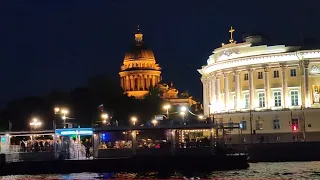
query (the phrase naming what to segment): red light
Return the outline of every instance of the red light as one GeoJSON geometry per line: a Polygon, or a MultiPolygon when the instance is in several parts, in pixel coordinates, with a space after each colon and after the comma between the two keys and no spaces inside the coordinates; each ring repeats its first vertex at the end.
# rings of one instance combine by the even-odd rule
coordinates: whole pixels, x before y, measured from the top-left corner
{"type": "Polygon", "coordinates": [[[297,131],[297,128],[295,124],[293,127],[293,131],[297,131]]]}

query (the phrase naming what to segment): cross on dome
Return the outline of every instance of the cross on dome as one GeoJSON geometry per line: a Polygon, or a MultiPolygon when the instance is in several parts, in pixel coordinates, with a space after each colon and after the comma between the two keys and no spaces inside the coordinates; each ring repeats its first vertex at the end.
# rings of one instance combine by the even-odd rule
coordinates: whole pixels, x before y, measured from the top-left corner
{"type": "Polygon", "coordinates": [[[230,39],[229,42],[231,43],[235,43],[235,41],[233,39],[233,31],[234,33],[235,29],[233,29],[232,25],[229,31],[230,35],[230,39]]]}

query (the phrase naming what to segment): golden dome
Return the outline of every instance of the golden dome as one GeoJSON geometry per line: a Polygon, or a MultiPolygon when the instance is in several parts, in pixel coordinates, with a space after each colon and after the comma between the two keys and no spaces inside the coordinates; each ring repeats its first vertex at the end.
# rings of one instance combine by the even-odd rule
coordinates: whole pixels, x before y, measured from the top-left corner
{"type": "Polygon", "coordinates": [[[137,31],[135,34],[135,40],[133,45],[130,50],[126,52],[125,56],[124,61],[128,61],[145,60],[150,60],[155,61],[155,58],[153,53],[151,49],[150,49],[144,44],[143,39],[143,35],[140,30],[139,25],[137,31]]]}
{"type": "Polygon", "coordinates": [[[145,46],[141,45],[142,46],[137,46],[135,45],[134,47],[127,52],[126,52],[125,56],[124,61],[128,61],[145,60],[150,60],[155,61],[155,59],[153,51],[151,49],[147,49],[145,46]]]}

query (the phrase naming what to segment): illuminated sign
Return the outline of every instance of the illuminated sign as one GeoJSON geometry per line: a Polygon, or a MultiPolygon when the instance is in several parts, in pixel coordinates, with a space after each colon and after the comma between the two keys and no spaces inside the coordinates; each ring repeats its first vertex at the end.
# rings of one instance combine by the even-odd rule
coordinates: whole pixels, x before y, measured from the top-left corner
{"type": "Polygon", "coordinates": [[[74,135],[92,135],[93,133],[93,132],[91,128],[70,128],[68,129],[57,129],[56,132],[57,135],[62,135],[63,137],[63,135],[67,136],[74,135]]]}
{"type": "Polygon", "coordinates": [[[156,115],[155,118],[155,120],[163,120],[164,119],[164,115],[156,115]]]}
{"type": "Polygon", "coordinates": [[[6,137],[4,136],[1,137],[1,142],[4,143],[6,142],[6,137]]]}

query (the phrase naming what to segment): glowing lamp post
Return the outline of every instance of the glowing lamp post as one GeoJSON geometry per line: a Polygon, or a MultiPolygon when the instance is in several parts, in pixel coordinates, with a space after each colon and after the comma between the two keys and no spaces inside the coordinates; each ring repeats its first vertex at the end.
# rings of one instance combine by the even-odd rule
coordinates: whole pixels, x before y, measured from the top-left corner
{"type": "Polygon", "coordinates": [[[131,117],[131,121],[134,126],[135,126],[136,122],[137,122],[137,118],[135,117],[131,117]]]}
{"type": "Polygon", "coordinates": [[[162,107],[166,110],[167,118],[168,120],[169,118],[169,109],[171,108],[170,104],[167,104],[162,107]]]}
{"type": "Polygon", "coordinates": [[[182,118],[183,123],[186,124],[184,118],[186,114],[187,108],[183,106],[180,108],[180,114],[182,118]]]}
{"type": "Polygon", "coordinates": [[[40,122],[37,118],[33,118],[31,122],[29,123],[31,127],[31,128],[35,129],[41,126],[42,125],[41,120],[40,122]]]}
{"type": "Polygon", "coordinates": [[[56,114],[58,114],[60,110],[60,109],[61,108],[58,107],[54,108],[55,115],[56,114]]]}
{"type": "Polygon", "coordinates": [[[65,125],[67,117],[65,116],[70,112],[66,109],[61,109],[62,118],[63,122],[63,126],[65,129],[65,125]]]}
{"type": "Polygon", "coordinates": [[[60,115],[63,117],[61,117],[63,121],[63,128],[65,128],[65,122],[67,118],[67,116],[66,116],[69,112],[67,109],[63,108],[62,109],[58,107],[56,107],[54,108],[54,112],[56,115],[60,115]]]}
{"type": "Polygon", "coordinates": [[[101,116],[102,120],[102,123],[105,124],[107,123],[107,118],[108,120],[109,116],[107,113],[103,113],[101,116]]]}

